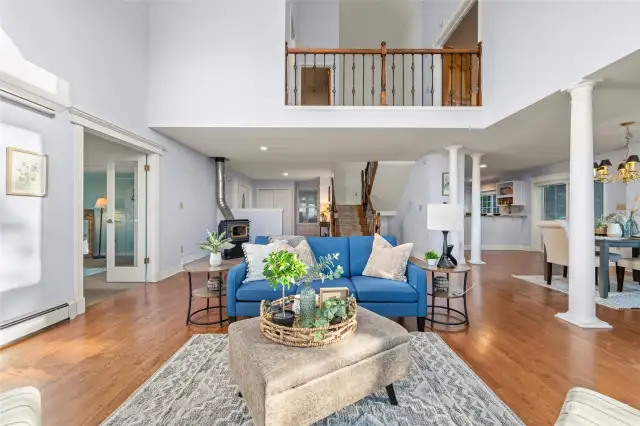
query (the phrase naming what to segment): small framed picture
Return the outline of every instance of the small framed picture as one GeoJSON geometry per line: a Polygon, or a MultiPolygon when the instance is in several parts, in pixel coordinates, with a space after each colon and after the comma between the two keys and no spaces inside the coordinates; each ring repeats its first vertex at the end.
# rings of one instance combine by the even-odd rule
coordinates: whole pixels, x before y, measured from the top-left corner
{"type": "Polygon", "coordinates": [[[44,197],[47,193],[47,156],[45,155],[12,147],[6,147],[6,195],[44,197]]]}
{"type": "Polygon", "coordinates": [[[320,304],[322,305],[327,300],[334,297],[338,299],[345,300],[349,297],[349,288],[343,287],[337,287],[335,288],[320,288],[320,304]]]}
{"type": "Polygon", "coordinates": [[[449,196],[450,194],[449,181],[449,173],[447,172],[443,172],[442,175],[442,196],[449,196]]]}

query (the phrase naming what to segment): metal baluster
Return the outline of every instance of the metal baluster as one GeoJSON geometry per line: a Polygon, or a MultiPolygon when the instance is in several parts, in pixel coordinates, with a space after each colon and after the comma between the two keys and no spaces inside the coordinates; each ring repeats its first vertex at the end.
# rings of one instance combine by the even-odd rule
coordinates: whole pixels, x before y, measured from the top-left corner
{"type": "Polygon", "coordinates": [[[333,57],[333,63],[332,67],[333,81],[332,89],[333,101],[333,105],[336,105],[336,71],[336,66],[335,64],[336,56],[334,52],[333,57]]]}
{"type": "Polygon", "coordinates": [[[415,94],[415,67],[414,60],[415,54],[411,53],[412,59],[411,71],[412,75],[412,87],[411,91],[412,99],[412,106],[416,105],[415,104],[414,100],[415,94]]]}
{"type": "Polygon", "coordinates": [[[424,85],[424,53],[421,53],[421,105],[424,106],[425,88],[423,87],[424,85]]]}
{"type": "Polygon", "coordinates": [[[355,105],[355,71],[356,67],[355,62],[355,54],[352,54],[352,105],[355,105]]]}
{"type": "Polygon", "coordinates": [[[402,104],[404,107],[405,103],[405,54],[402,54],[402,104]]]}
{"type": "Polygon", "coordinates": [[[365,86],[365,54],[362,54],[362,106],[366,105],[365,104],[364,100],[365,86]]]}
{"type": "Polygon", "coordinates": [[[288,42],[285,42],[285,105],[288,105],[288,42]]]}
{"type": "Polygon", "coordinates": [[[372,63],[371,67],[372,73],[372,86],[371,90],[372,100],[372,106],[375,105],[375,96],[374,98],[375,90],[375,57],[376,56],[372,55],[372,63]]]}
{"type": "Polygon", "coordinates": [[[473,106],[473,54],[469,54],[469,102],[469,106],[473,106]]]}
{"type": "Polygon", "coordinates": [[[392,100],[392,105],[395,105],[395,54],[392,54],[392,100]]]}
{"type": "Polygon", "coordinates": [[[297,61],[297,54],[294,54],[294,67],[293,65],[294,71],[294,91],[293,89],[294,97],[294,105],[297,105],[297,94],[298,90],[297,85],[297,68],[298,70],[297,61]]]}
{"type": "Polygon", "coordinates": [[[434,56],[435,55],[431,54],[431,67],[430,65],[431,73],[431,87],[430,91],[431,97],[431,106],[435,106],[434,103],[434,68],[435,70],[434,63],[434,56]]]}

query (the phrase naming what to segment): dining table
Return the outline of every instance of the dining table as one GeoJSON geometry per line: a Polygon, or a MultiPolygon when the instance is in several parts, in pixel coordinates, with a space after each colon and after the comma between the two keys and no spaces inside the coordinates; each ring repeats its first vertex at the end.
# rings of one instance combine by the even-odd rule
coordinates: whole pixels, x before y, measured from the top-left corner
{"type": "MultiPolygon", "coordinates": [[[[614,247],[617,248],[633,248],[633,257],[637,257],[640,252],[640,238],[634,237],[619,237],[595,236],[595,245],[600,248],[600,253],[599,257],[600,261],[599,268],[599,275],[598,279],[599,283],[599,292],[601,298],[607,298],[610,289],[609,268],[609,249],[614,247]]],[[[633,271],[634,280],[638,280],[639,276],[637,271],[633,271]]]]}

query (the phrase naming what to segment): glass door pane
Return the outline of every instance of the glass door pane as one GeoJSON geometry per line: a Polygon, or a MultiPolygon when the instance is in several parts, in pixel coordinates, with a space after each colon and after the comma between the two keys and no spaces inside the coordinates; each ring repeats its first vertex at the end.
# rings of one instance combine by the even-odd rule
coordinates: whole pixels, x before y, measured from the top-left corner
{"type": "Polygon", "coordinates": [[[146,173],[144,169],[146,162],[146,155],[135,155],[109,162],[107,168],[107,282],[144,282],[146,266],[144,259],[146,255],[146,173]]]}
{"type": "Polygon", "coordinates": [[[559,220],[567,218],[567,184],[556,184],[554,185],[548,185],[543,187],[543,209],[542,220],[559,220]]]}

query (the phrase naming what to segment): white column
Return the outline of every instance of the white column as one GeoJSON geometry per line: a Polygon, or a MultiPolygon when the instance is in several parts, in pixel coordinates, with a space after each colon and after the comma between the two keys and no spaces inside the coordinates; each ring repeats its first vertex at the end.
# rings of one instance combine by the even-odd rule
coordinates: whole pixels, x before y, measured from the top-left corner
{"type": "Polygon", "coordinates": [[[594,220],[593,145],[593,117],[592,94],[595,82],[583,80],[567,89],[571,96],[570,164],[569,219],[569,312],[557,314],[557,317],[584,328],[612,328],[609,324],[596,318],[595,299],[595,265],[593,232],[594,220]]]}
{"type": "MultiPolygon", "coordinates": [[[[458,158],[458,151],[463,147],[460,145],[456,145],[454,146],[450,146],[446,148],[449,152],[449,204],[454,205],[459,205],[459,174],[458,167],[459,163],[458,158]]],[[[451,231],[448,235],[448,244],[455,244],[453,255],[458,261],[464,260],[460,256],[461,251],[459,246],[460,244],[459,231],[451,231]]]]}
{"type": "MultiPolygon", "coordinates": [[[[466,153],[464,149],[463,149],[458,152],[458,204],[464,206],[465,190],[465,159],[466,153]]],[[[463,228],[458,234],[458,241],[456,244],[458,254],[455,256],[459,263],[466,263],[464,254],[465,240],[464,219],[463,221],[463,228]]]]}
{"type": "Polygon", "coordinates": [[[471,153],[472,161],[472,189],[471,232],[471,255],[470,264],[482,264],[486,263],[481,260],[481,167],[480,169],[482,153],[471,153]]]}

